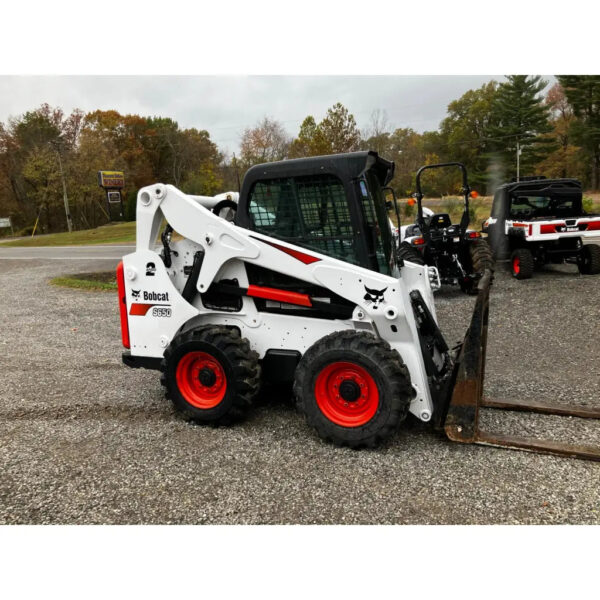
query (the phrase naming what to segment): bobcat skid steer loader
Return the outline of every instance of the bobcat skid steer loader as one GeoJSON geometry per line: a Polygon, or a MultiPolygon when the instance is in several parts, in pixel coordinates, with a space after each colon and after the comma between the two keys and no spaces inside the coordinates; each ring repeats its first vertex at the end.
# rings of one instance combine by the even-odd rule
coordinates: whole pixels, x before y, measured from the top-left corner
{"type": "Polygon", "coordinates": [[[124,258],[117,268],[124,364],[160,370],[166,393],[182,416],[199,423],[225,423],[237,420],[251,405],[263,382],[292,381],[298,408],[323,439],[350,447],[375,446],[393,435],[408,412],[444,431],[453,440],[532,449],[599,459],[597,450],[486,435],[477,428],[478,411],[481,407],[491,272],[482,277],[472,322],[463,344],[451,353],[437,325],[432,289],[440,282],[435,268],[399,261],[389,225],[383,189],[392,178],[395,166],[371,151],[293,160],[255,166],[246,173],[240,194],[212,198],[187,195],[170,185],[157,184],[140,189],[137,198],[137,250],[124,258]],[[164,219],[167,224],[161,236],[162,248],[155,246],[164,219]],[[173,242],[171,232],[175,231],[184,239],[173,242]]]}

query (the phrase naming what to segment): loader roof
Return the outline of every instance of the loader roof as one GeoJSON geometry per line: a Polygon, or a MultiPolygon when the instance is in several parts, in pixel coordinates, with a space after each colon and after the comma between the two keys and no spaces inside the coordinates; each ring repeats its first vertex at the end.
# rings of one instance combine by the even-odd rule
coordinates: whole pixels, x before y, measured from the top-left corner
{"type": "Polygon", "coordinates": [[[360,176],[371,169],[375,172],[382,186],[387,185],[394,175],[394,163],[382,158],[374,151],[360,151],[349,153],[293,159],[257,165],[249,169],[244,177],[242,195],[249,190],[252,184],[258,179],[284,177],[302,175],[309,175],[322,172],[336,174],[343,180],[353,179],[360,176]]]}

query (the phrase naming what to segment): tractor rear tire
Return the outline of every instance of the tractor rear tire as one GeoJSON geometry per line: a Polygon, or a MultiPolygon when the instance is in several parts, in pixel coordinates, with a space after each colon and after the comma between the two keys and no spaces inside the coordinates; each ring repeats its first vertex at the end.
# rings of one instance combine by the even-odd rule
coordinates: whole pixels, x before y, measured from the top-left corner
{"type": "Polygon", "coordinates": [[[578,258],[578,266],[581,274],[600,274],[600,246],[593,244],[589,245],[585,245],[581,250],[580,256],[578,258]]]}
{"type": "Polygon", "coordinates": [[[470,244],[469,249],[472,265],[472,273],[483,275],[486,269],[494,271],[495,263],[490,245],[486,239],[480,239],[470,244]]]}
{"type": "Polygon", "coordinates": [[[469,253],[472,267],[471,276],[462,280],[459,284],[462,291],[467,294],[472,295],[477,295],[479,290],[477,284],[480,278],[485,272],[488,269],[493,272],[495,267],[495,263],[492,251],[487,240],[481,239],[469,243],[469,253]]]}
{"type": "Polygon", "coordinates": [[[248,341],[240,336],[236,330],[220,326],[206,326],[188,330],[176,336],[166,350],[161,365],[161,382],[166,390],[166,395],[173,403],[176,410],[187,419],[199,423],[228,424],[239,419],[251,405],[260,388],[260,367],[257,353],[251,350],[248,341]]]}
{"type": "Polygon", "coordinates": [[[348,446],[353,448],[377,446],[392,436],[406,417],[414,393],[410,381],[410,375],[399,354],[385,341],[367,332],[339,331],[323,337],[307,350],[297,367],[294,385],[294,393],[298,409],[322,439],[340,446],[348,446]]]}
{"type": "Polygon", "coordinates": [[[532,253],[527,248],[519,248],[512,253],[510,258],[511,264],[511,270],[513,277],[520,280],[532,278],[534,270],[534,259],[532,253]]]}
{"type": "Polygon", "coordinates": [[[406,242],[402,242],[397,252],[397,258],[403,261],[405,260],[421,266],[425,265],[424,259],[421,253],[406,242]]]}

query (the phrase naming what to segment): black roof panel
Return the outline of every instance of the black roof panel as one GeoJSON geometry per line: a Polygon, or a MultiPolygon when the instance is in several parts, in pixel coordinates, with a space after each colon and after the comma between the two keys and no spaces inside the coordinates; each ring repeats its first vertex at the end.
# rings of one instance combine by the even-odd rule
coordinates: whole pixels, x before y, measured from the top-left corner
{"type": "Polygon", "coordinates": [[[243,184],[244,188],[255,181],[263,179],[316,174],[321,171],[329,173],[336,173],[344,180],[359,177],[367,170],[373,168],[382,186],[387,184],[392,179],[394,172],[394,163],[381,158],[375,151],[361,151],[349,153],[292,159],[257,165],[253,166],[246,172],[243,184]]]}

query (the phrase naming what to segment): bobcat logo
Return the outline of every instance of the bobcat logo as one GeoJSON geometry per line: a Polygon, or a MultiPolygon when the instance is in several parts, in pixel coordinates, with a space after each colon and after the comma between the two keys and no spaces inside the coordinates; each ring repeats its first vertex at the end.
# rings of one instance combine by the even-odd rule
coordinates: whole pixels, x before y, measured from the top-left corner
{"type": "Polygon", "coordinates": [[[131,292],[132,294],[132,298],[137,299],[139,298],[141,290],[133,290],[132,288],[131,292]]]}
{"type": "Polygon", "coordinates": [[[365,294],[364,298],[369,304],[372,303],[372,308],[377,309],[379,305],[385,301],[384,294],[387,289],[387,287],[381,290],[377,290],[369,288],[365,285],[365,289],[367,293],[365,294]]]}

